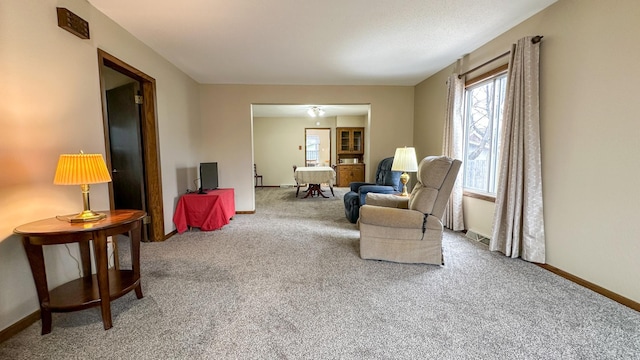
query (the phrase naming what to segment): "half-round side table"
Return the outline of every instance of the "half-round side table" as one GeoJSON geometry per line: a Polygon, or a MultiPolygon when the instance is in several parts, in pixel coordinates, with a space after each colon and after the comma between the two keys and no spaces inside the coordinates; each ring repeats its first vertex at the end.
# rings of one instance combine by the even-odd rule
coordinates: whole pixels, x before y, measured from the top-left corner
{"type": "Polygon", "coordinates": [[[45,219],[21,225],[14,229],[14,233],[22,236],[22,240],[32,272],[39,300],[43,335],[51,332],[52,320],[51,312],[66,312],[80,310],[95,306],[100,306],[104,329],[110,329],[112,325],[110,302],[134,289],[138,299],[143,297],[140,281],[140,244],[142,228],[142,221],[146,213],[140,210],[113,210],[100,212],[107,214],[106,218],[95,222],[81,223],[71,223],[53,218],[45,219]],[[48,287],[42,246],[62,244],[79,243],[83,272],[82,277],[63,284],[51,290],[48,287]],[[108,269],[107,237],[128,233],[131,241],[131,270],[108,269]],[[89,243],[92,239],[96,266],[96,274],[92,274],[89,243]]]}

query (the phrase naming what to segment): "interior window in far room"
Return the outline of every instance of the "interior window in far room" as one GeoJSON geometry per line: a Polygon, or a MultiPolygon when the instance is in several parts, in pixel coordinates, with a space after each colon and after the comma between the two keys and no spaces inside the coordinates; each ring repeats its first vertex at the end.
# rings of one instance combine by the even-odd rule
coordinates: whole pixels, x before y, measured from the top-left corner
{"type": "Polygon", "coordinates": [[[465,194],[474,194],[494,200],[496,192],[497,170],[499,151],[500,131],[507,80],[507,70],[505,66],[501,68],[471,80],[467,82],[465,90],[464,128],[464,188],[465,194]]]}

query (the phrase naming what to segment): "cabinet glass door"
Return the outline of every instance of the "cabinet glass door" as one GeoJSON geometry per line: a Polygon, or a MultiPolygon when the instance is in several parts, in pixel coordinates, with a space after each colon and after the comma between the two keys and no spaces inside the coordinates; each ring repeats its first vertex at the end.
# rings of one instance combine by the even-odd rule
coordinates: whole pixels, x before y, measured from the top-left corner
{"type": "Polygon", "coordinates": [[[353,147],[352,151],[359,153],[363,152],[363,143],[362,138],[363,140],[363,134],[361,130],[354,130],[353,133],[353,147]]]}
{"type": "Polygon", "coordinates": [[[350,131],[346,130],[340,130],[340,150],[344,152],[346,152],[350,151],[350,138],[349,140],[350,135],[350,131]]]}

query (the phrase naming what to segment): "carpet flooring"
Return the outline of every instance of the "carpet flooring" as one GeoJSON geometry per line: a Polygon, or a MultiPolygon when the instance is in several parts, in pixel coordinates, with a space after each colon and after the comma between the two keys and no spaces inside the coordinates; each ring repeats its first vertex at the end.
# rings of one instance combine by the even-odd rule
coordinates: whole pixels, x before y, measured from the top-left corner
{"type": "MultiPolygon", "coordinates": [[[[195,229],[160,243],[143,243],[141,253],[143,300],[130,293],[112,302],[113,329],[104,331],[98,308],[54,315],[52,333],[40,336],[40,321],[0,345],[0,359],[460,359],[640,359],[640,313],[528,263],[488,251],[486,246],[453,232],[444,232],[444,266],[402,264],[359,259],[359,231],[344,216],[342,197],[346,189],[336,188],[336,197],[295,199],[295,189],[267,188],[256,190],[256,214],[236,215],[230,224],[217,231],[201,232],[195,229]]],[[[120,245],[121,266],[126,267],[127,246],[120,245]]]]}

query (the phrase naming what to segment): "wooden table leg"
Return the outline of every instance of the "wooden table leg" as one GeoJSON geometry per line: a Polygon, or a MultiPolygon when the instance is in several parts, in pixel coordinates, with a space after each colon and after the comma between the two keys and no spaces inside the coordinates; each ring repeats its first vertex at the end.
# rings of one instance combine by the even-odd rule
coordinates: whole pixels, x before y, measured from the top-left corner
{"type": "Polygon", "coordinates": [[[96,264],[98,287],[100,299],[100,305],[104,328],[106,330],[112,328],[112,322],[110,304],[109,279],[108,272],[107,241],[106,233],[102,231],[96,231],[94,234],[93,241],[96,264]]]}
{"type": "Polygon", "coordinates": [[[78,244],[81,258],[82,270],[82,277],[92,276],[92,272],[91,269],[92,267],[90,255],[89,241],[80,241],[78,244]]]}
{"type": "Polygon", "coordinates": [[[135,292],[138,299],[144,298],[143,297],[140,278],[140,245],[142,229],[142,221],[140,220],[138,224],[137,228],[131,230],[129,234],[131,245],[131,261],[134,278],[137,282],[137,286],[135,288],[135,292]]]}
{"type": "Polygon", "coordinates": [[[319,184],[309,184],[307,191],[307,194],[302,198],[306,198],[310,196],[313,197],[313,195],[317,193],[317,189],[319,186],[319,184]]]}
{"type": "Polygon", "coordinates": [[[318,196],[321,196],[325,198],[327,198],[329,197],[325,195],[321,187],[321,184],[318,184],[317,188],[317,192],[318,196]]]}
{"type": "Polygon", "coordinates": [[[50,333],[52,325],[52,317],[50,307],[50,299],[47,282],[43,252],[41,245],[32,245],[30,242],[29,237],[25,236],[22,239],[24,248],[27,255],[39,300],[42,326],[41,333],[43,335],[50,333]]]}
{"type": "Polygon", "coordinates": [[[321,184],[310,184],[307,194],[304,198],[311,196],[313,197],[314,195],[321,196],[325,198],[329,198],[326,196],[325,196],[321,188],[321,184]]]}

